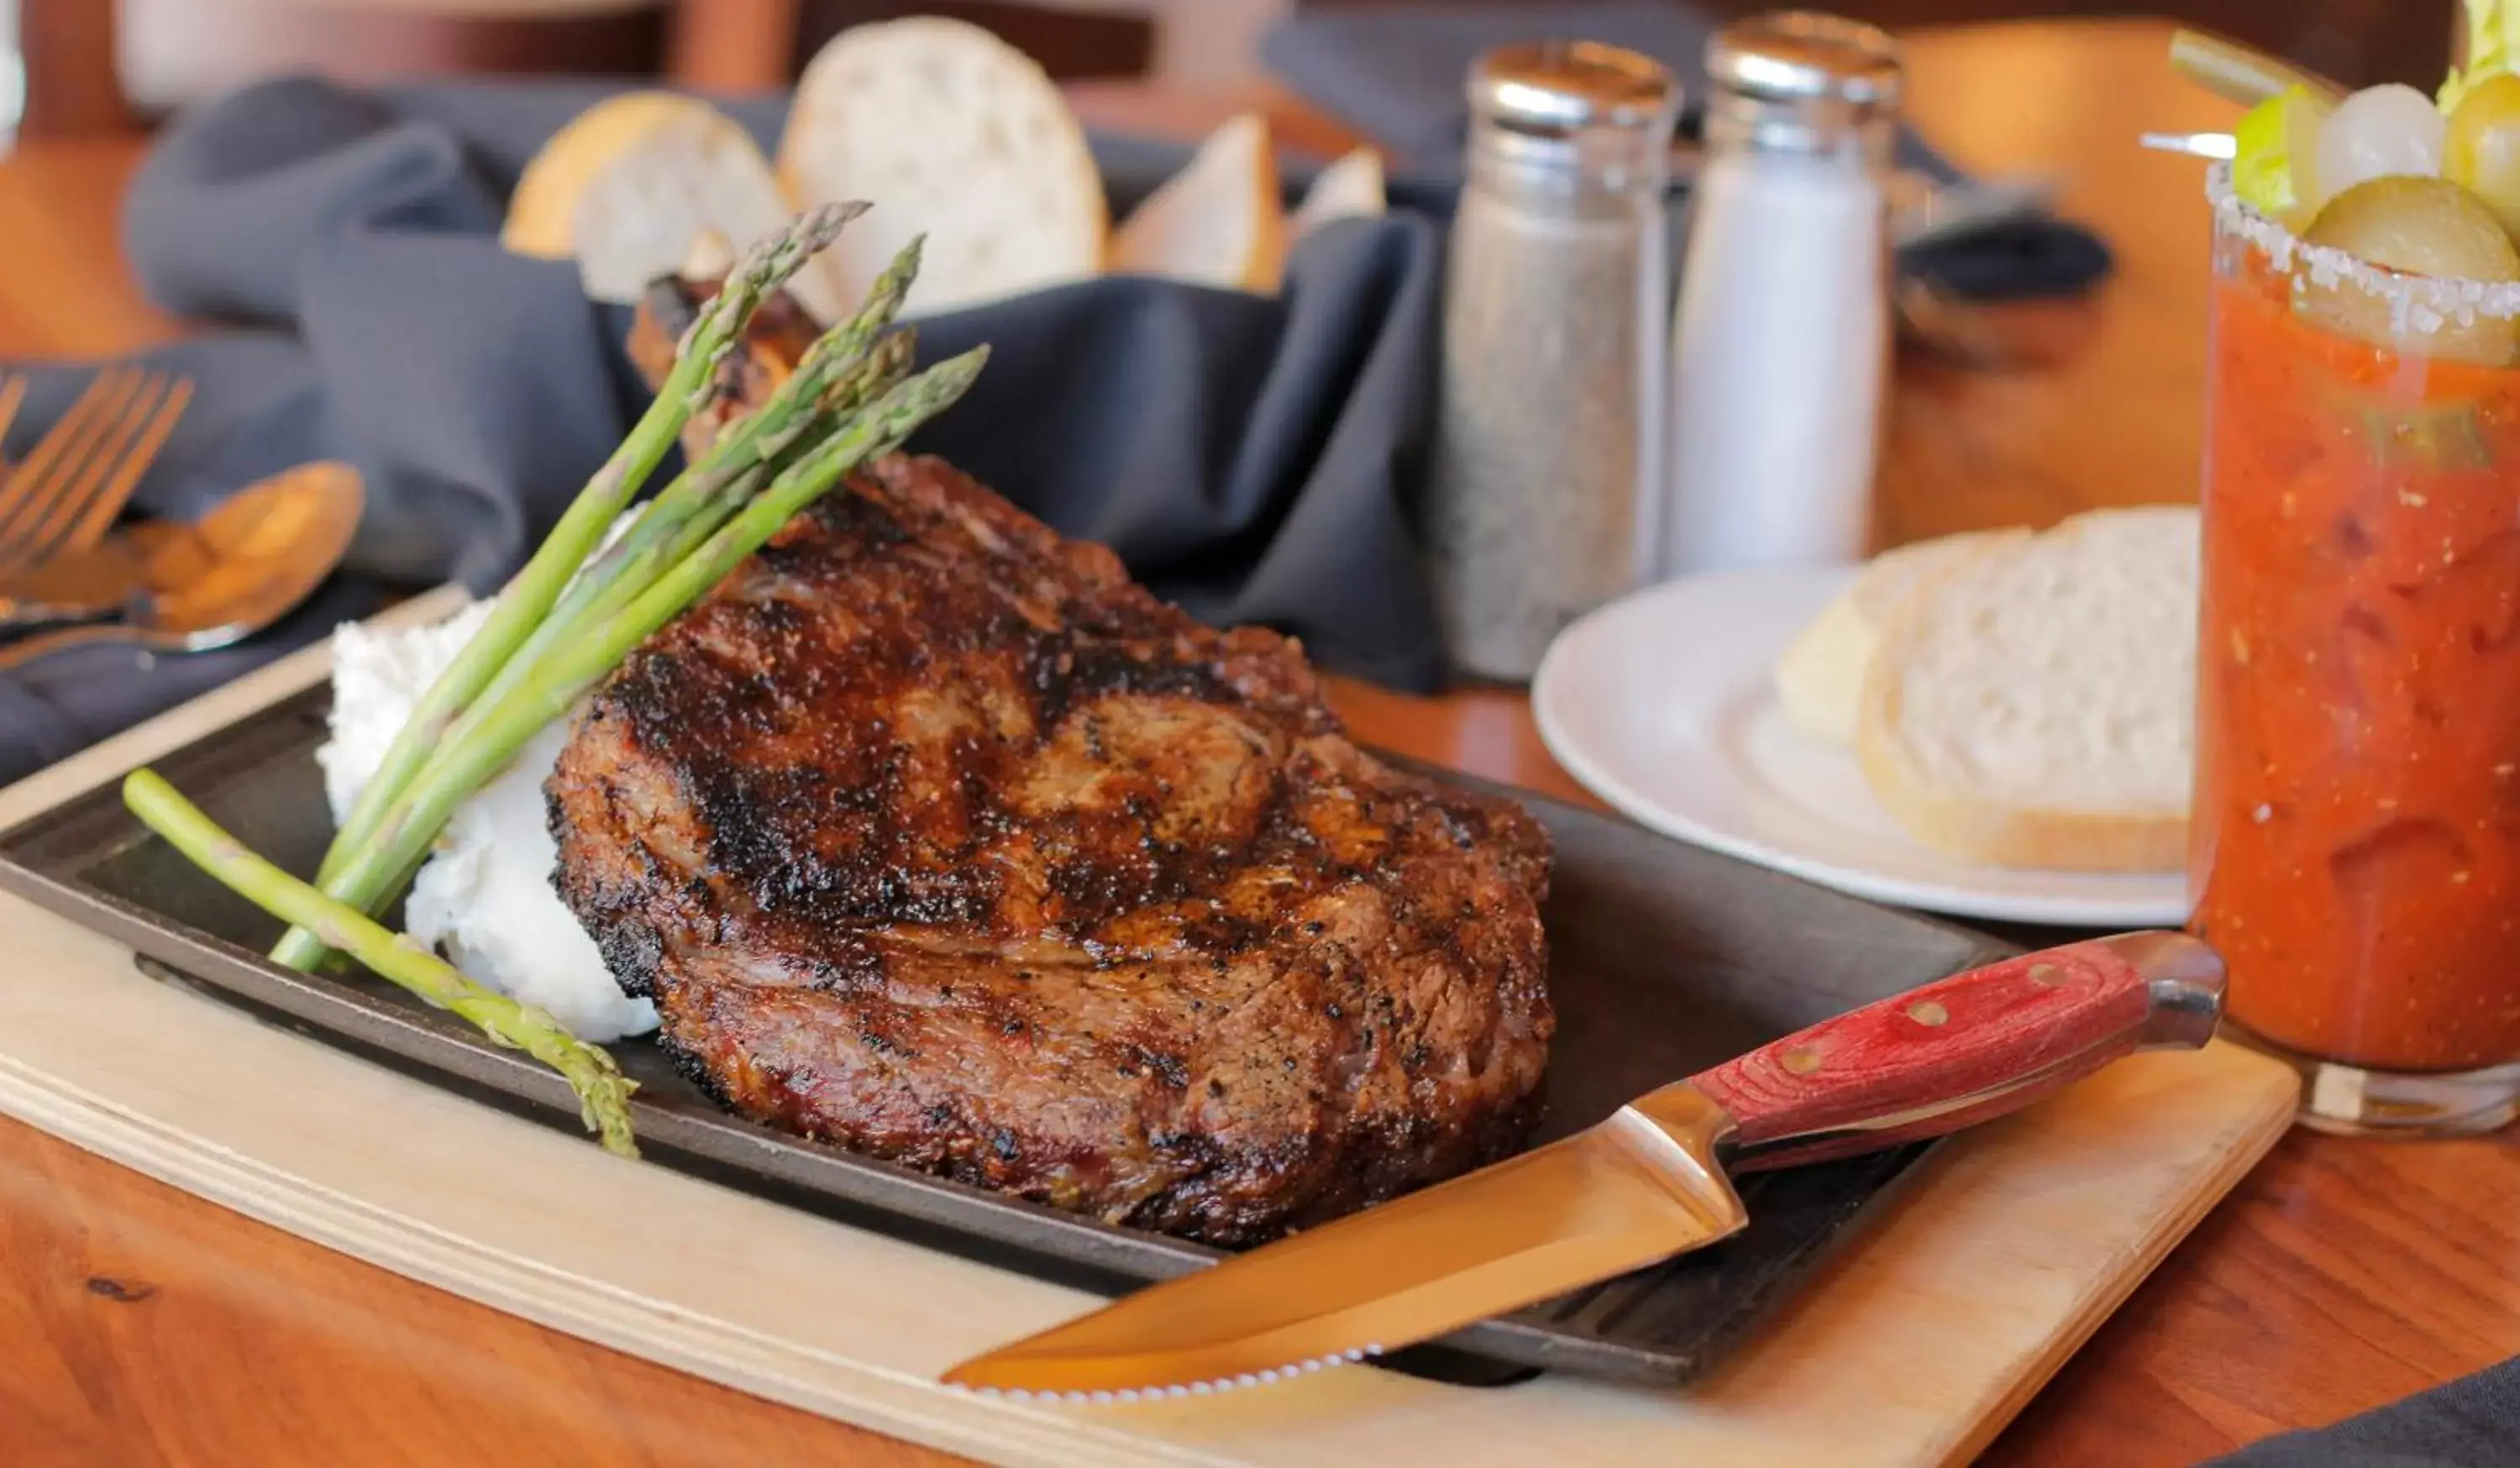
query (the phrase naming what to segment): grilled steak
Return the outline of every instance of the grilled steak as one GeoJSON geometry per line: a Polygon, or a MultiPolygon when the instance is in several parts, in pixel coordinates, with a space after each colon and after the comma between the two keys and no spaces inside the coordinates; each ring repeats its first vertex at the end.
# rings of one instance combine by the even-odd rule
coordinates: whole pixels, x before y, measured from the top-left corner
{"type": "Polygon", "coordinates": [[[938,461],[892,458],[833,493],[632,657],[597,691],[549,783],[560,886],[626,989],[657,1001],[663,1044],[688,1073],[743,1115],[896,1161],[1133,1225],[1236,1245],[1340,1214],[1511,1151],[1534,1120],[1551,1029],[1540,914],[1550,860],[1545,832],[1519,807],[1389,769],[1347,740],[1295,645],[1265,630],[1209,631],[1133,584],[1103,548],[1065,540],[938,461]]]}

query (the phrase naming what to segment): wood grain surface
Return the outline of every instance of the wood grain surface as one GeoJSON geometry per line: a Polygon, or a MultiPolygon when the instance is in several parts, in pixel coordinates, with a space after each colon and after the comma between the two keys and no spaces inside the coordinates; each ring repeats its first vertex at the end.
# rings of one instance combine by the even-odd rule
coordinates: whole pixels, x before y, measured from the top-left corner
{"type": "MultiPolygon", "coordinates": [[[[187,1196],[16,1124],[0,1122],[0,1436],[12,1463],[688,1463],[729,1461],[929,1465],[951,1458],[698,1382],[413,1283],[187,1196]]],[[[2173,82],[2160,64],[2167,30],[2147,24],[2040,22],[1912,36],[1912,111],[1935,142],[1971,169],[2055,172],[2068,209],[2105,231],[2120,270],[2091,300],[2007,309],[2001,325],[2032,365],[1997,376],[1911,358],[1902,362],[1882,490],[1888,539],[2002,523],[2047,523],[2085,507],[2191,496],[2199,451],[2207,222],[2194,164],[2136,150],[2138,131],[2228,126],[2231,110],[2173,82]]],[[[2170,1259],[1992,1446],[1992,1463],[2183,1464],[2281,1428],[2327,1422],[2520,1352],[2520,1138],[2380,1145],[2293,1134],[2170,1259]]],[[[140,143],[29,143],[0,164],[0,356],[114,352],[178,329],[140,299],[116,262],[112,214],[140,143]]],[[[1582,798],[1542,748],[1521,698],[1498,691],[1423,700],[1346,684],[1337,698],[1359,736],[1474,772],[1582,798]]],[[[1101,87],[1078,95],[1091,117],[1192,135],[1251,99],[1101,87]]],[[[1300,136],[1317,148],[1338,140],[1335,124],[1306,115],[1300,136]]]]}

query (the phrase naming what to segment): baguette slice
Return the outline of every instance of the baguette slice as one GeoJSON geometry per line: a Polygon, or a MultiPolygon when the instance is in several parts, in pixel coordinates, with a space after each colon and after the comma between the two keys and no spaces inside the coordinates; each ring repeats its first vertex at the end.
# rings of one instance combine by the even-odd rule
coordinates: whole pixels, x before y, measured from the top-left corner
{"type": "MultiPolygon", "coordinates": [[[[501,241],[511,251],[538,257],[575,260],[590,298],[633,304],[648,282],[682,265],[696,242],[713,231],[741,248],[786,226],[793,212],[767,160],[741,126],[700,100],[665,92],[641,91],[612,97],[585,111],[549,140],[527,164],[510,203],[501,241]]],[[[809,260],[788,288],[817,318],[834,320],[843,303],[827,265],[809,260]]]]}
{"type": "Polygon", "coordinates": [[[943,18],[919,17],[854,26],[832,38],[803,69],[779,152],[779,176],[801,208],[861,198],[878,203],[827,251],[846,299],[859,300],[893,254],[917,233],[927,234],[922,270],[905,305],[905,315],[931,314],[1098,274],[1105,247],[1108,209],[1081,127],[1048,75],[1033,61],[978,26],[943,18]]]}
{"type": "Polygon", "coordinates": [[[1271,292],[1280,285],[1286,245],[1285,221],[1269,127],[1257,113],[1241,113],[1214,130],[1185,166],[1142,201],[1112,238],[1109,264],[1115,272],[1160,276],[1222,289],[1271,292]]]}
{"type": "Polygon", "coordinates": [[[2028,537],[2025,531],[1962,533],[1900,547],[1872,558],[1854,582],[1784,648],[1773,677],[1781,708],[1789,724],[1810,738],[1839,746],[1854,745],[1866,677],[1884,628],[1902,604],[1923,585],[1975,557],[2028,537]]]}
{"type": "Polygon", "coordinates": [[[1319,173],[1287,222],[1289,244],[1299,242],[1328,222],[1348,217],[1381,217],[1387,210],[1385,176],[1379,153],[1370,148],[1358,148],[1342,156],[1319,173]]]}
{"type": "Polygon", "coordinates": [[[1912,835],[1947,854],[2001,866],[2087,871],[2174,871],[2183,863],[2193,752],[2198,521],[2191,507],[2156,507],[2086,513],[2041,535],[1967,561],[1920,588],[1895,615],[1870,664],[1859,719],[1857,756],[1875,794],[1912,835]]]}

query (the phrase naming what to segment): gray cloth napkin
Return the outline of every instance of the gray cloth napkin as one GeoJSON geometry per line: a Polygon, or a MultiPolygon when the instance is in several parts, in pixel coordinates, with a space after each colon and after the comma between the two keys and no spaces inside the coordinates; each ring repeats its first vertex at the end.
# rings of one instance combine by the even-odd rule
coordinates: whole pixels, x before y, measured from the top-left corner
{"type": "Polygon", "coordinates": [[[2213,1461],[2213,1468],[2507,1468],[2520,1463],[2520,1360],[2508,1361],[2325,1428],[2278,1435],[2213,1461]]]}
{"type": "MultiPolygon", "coordinates": [[[[1293,90],[1395,153],[1401,162],[1393,193],[1424,207],[1436,207],[1458,184],[1467,112],[1462,83],[1476,58],[1495,46],[1530,39],[1586,39],[1616,45],[1653,57],[1671,68],[1685,93],[1684,132],[1694,131],[1697,105],[1707,90],[1703,49],[1722,22],[1685,5],[1619,0],[1615,3],[1397,6],[1299,11],[1266,36],[1265,61],[1293,90]]],[[[2068,294],[2088,289],[2108,273],[2112,262],[2104,242],[2083,226],[2048,216],[1996,224],[1902,250],[1899,266],[1962,297],[1980,300],[2068,294]]],[[[1901,165],[1943,183],[1964,176],[1912,131],[1902,131],[1897,155],[1901,165]]]]}
{"type": "MultiPolygon", "coordinates": [[[[570,265],[510,256],[495,240],[508,191],[537,145],[608,88],[576,82],[356,91],[302,77],[255,86],[176,119],[132,185],[123,225],[127,254],[148,294],[175,313],[223,321],[230,330],[147,354],[197,378],[195,402],[134,501],[152,514],[190,514],[257,476],[319,456],[348,459],[366,474],[371,502],[344,578],[372,604],[380,587],[458,579],[485,591],[515,569],[633,420],[647,396],[622,349],[630,312],[588,302],[570,265]]],[[[912,445],[945,455],[1065,533],[1108,543],[1149,587],[1210,622],[1266,624],[1298,636],[1321,666],[1417,690],[1441,682],[1443,661],[1404,498],[1425,424],[1441,248],[1440,224],[1407,209],[1326,228],[1296,249],[1278,299],[1145,279],[1100,279],[919,323],[924,358],[987,340],[996,353],[974,392],[912,445]]],[[[87,653],[0,678],[0,783],[316,634],[342,601],[217,660],[87,653]]],[[[1182,162],[1181,148],[1098,139],[1114,208],[1125,208],[1182,162]]],[[[94,370],[41,365],[9,450],[22,454],[94,370]]],[[[726,105],[765,141],[776,136],[785,99],[726,105]]]]}

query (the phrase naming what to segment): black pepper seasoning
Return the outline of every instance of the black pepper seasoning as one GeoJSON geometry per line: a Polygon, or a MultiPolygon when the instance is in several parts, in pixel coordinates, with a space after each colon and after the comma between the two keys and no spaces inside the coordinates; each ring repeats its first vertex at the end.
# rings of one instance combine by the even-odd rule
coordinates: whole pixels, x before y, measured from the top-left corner
{"type": "Polygon", "coordinates": [[[1664,383],[1671,262],[1665,193],[1681,93],[1664,67],[1637,53],[1590,43],[1544,42],[1502,47],[1483,56],[1469,77],[1468,169],[1450,239],[1436,443],[1430,466],[1427,526],[1437,605],[1452,661],[1473,676],[1519,681],[1531,676],[1550,641],[1572,620],[1637,585],[1651,559],[1663,458],[1664,383]]]}

